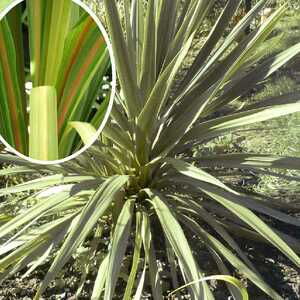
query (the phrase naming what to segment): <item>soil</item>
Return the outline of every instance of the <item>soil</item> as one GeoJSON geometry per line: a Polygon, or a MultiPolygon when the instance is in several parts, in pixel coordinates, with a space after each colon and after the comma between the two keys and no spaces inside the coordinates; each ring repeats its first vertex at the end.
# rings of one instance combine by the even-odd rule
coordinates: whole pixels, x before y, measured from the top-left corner
{"type": "MultiPolygon", "coordinates": [[[[244,240],[241,247],[245,249],[257,268],[268,284],[269,284],[287,300],[295,300],[300,299],[300,272],[281,254],[275,249],[265,245],[246,242],[244,240]]],[[[33,299],[37,288],[46,273],[49,266],[45,265],[44,267],[35,272],[27,278],[21,279],[22,274],[18,273],[15,277],[4,281],[0,290],[0,300],[29,300],[33,299]]],[[[72,265],[68,265],[67,270],[63,278],[54,282],[46,291],[42,299],[50,300],[65,299],[71,300],[75,299],[75,295],[77,287],[81,274],[72,267],[72,265]]],[[[215,296],[216,300],[232,300],[228,294],[224,285],[217,282],[210,283],[215,296]]],[[[244,280],[244,283],[246,283],[249,295],[249,299],[262,300],[267,300],[271,299],[253,285],[244,280]]],[[[87,279],[84,290],[78,299],[87,300],[91,299],[91,293],[95,278],[92,274],[87,279]]],[[[206,261],[205,269],[208,268],[211,274],[218,271],[213,269],[216,268],[208,263],[209,259],[208,253],[204,251],[200,251],[199,256],[200,262],[206,261]]],[[[153,299],[149,295],[142,298],[144,299],[153,299]]],[[[115,299],[122,299],[122,295],[118,295],[115,299]]],[[[169,285],[169,282],[163,283],[169,285]]],[[[188,299],[183,296],[183,299],[188,299]]]]}
{"type": "MultiPolygon", "coordinates": [[[[295,267],[291,262],[276,249],[268,245],[235,238],[248,257],[254,264],[266,282],[271,286],[286,300],[295,300],[300,299],[300,270],[295,267]]],[[[32,273],[29,277],[22,279],[22,275],[24,275],[27,270],[17,273],[15,277],[5,280],[0,288],[0,300],[29,300],[33,298],[38,287],[50,266],[49,262],[32,273]]],[[[81,278],[80,268],[72,261],[66,265],[66,267],[61,278],[53,282],[43,295],[43,299],[55,300],[59,299],[64,300],[75,300],[75,294],[81,278]]],[[[218,270],[212,262],[210,255],[201,243],[192,236],[187,236],[197,251],[195,255],[201,267],[205,273],[209,275],[218,274],[218,270]]],[[[161,273],[162,283],[165,288],[172,290],[171,282],[169,280],[168,267],[166,262],[165,253],[159,249],[164,249],[164,243],[160,237],[156,236],[154,240],[157,251],[157,256],[160,260],[160,264],[165,267],[161,273]]],[[[249,295],[249,299],[262,300],[267,300],[271,299],[252,284],[235,272],[228,263],[227,266],[234,276],[240,278],[247,287],[249,295]]],[[[87,277],[85,286],[78,300],[90,300],[93,287],[96,276],[97,269],[92,269],[87,277]]],[[[213,290],[216,300],[233,300],[229,295],[224,284],[217,282],[210,282],[211,289],[213,290]]],[[[293,226],[286,226],[279,222],[273,222],[272,226],[300,240],[300,232],[293,226]]],[[[144,300],[152,300],[151,293],[145,292],[144,300]]],[[[119,291],[124,290],[121,279],[119,285],[119,291]]],[[[115,297],[116,300],[121,300],[123,295],[120,294],[115,297]]],[[[183,294],[181,299],[191,299],[183,294]]],[[[299,217],[300,214],[294,216],[299,217]]]]}

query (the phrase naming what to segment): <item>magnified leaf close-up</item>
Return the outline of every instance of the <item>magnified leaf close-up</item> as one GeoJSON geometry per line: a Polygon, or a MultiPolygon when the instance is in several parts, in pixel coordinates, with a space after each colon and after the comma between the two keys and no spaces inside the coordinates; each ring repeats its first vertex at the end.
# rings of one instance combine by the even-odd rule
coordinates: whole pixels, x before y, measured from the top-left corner
{"type": "MultiPolygon", "coordinates": [[[[27,0],[17,5],[8,12],[0,22],[0,106],[1,124],[0,131],[1,135],[8,144],[20,153],[36,160],[51,161],[65,158],[76,152],[83,147],[84,143],[77,131],[78,127],[86,127],[86,123],[92,125],[94,135],[92,141],[97,137],[96,132],[102,123],[110,101],[112,73],[110,56],[104,36],[94,19],[80,6],[70,0],[27,0]],[[76,127],[72,126],[72,122],[80,122],[76,127]]],[[[12,4],[13,0],[6,3],[12,4]]]]}
{"type": "MultiPolygon", "coordinates": [[[[289,135],[288,121],[299,116],[288,144],[294,144],[299,136],[300,96],[299,81],[288,94],[281,91],[276,95],[261,95],[269,84],[278,87],[282,75],[300,69],[300,30],[300,17],[281,1],[251,1],[233,0],[86,0],[99,14],[109,33],[117,70],[117,91],[108,122],[94,144],[74,159],[60,164],[36,165],[4,151],[0,152],[3,186],[0,190],[0,282],[9,286],[21,281],[27,286],[32,277],[36,280],[30,295],[34,300],[58,298],[93,300],[177,300],[181,299],[202,300],[271,300],[299,300],[300,241],[299,236],[300,152],[294,152],[287,146],[284,153],[277,147],[260,147],[269,137],[278,136],[289,135]],[[284,194],[275,197],[268,191],[257,190],[265,175],[276,181],[278,189],[286,183],[295,190],[295,201],[284,194]],[[281,24],[291,20],[293,39],[284,32],[279,35],[281,24]],[[254,137],[261,140],[251,150],[244,145],[254,137]],[[275,121],[282,122],[272,130],[275,121]],[[286,44],[278,46],[287,37],[286,44]]],[[[58,126],[46,126],[49,132],[58,131],[58,153],[67,152],[66,137],[76,130],[84,142],[88,143],[100,117],[97,113],[88,125],[72,119],[69,128],[62,116],[69,115],[70,108],[89,110],[76,102],[71,104],[70,99],[77,99],[85,89],[75,78],[83,73],[75,70],[87,67],[86,61],[93,60],[94,46],[98,37],[88,31],[88,19],[82,18],[68,37],[60,68],[50,64],[52,53],[42,51],[31,42],[30,50],[37,59],[31,68],[33,85],[30,97],[34,111],[45,122],[42,109],[35,104],[42,94],[48,107],[57,102],[58,126]],[[82,38],[90,38],[89,49],[80,59],[74,59],[74,69],[68,67],[73,60],[66,54],[77,53],[75,34],[85,28],[82,38]],[[38,65],[49,66],[50,73],[46,75],[38,65]],[[53,79],[58,80],[54,92],[53,79]]],[[[61,14],[56,11],[57,19],[65,14],[65,4],[59,3],[61,14]]],[[[50,32],[56,30],[65,35],[65,30],[52,24],[50,32]]],[[[101,66],[102,57],[95,57],[95,64],[101,66]]],[[[35,30],[35,35],[43,39],[44,35],[35,30]]],[[[88,66],[83,74],[93,73],[88,66]]],[[[52,45],[59,44],[59,39],[53,39],[52,45]]],[[[90,99],[90,89],[83,97],[90,99]]],[[[47,16],[42,20],[51,22],[51,17],[47,16]]],[[[19,141],[27,141],[25,136],[20,136],[19,141]]],[[[15,83],[22,79],[15,77],[15,83]]]]}

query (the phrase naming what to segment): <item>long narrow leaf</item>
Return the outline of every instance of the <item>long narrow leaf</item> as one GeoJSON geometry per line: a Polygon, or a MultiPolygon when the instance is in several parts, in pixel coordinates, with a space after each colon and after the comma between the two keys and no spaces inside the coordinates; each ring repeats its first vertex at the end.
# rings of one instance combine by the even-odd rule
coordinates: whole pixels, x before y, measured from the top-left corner
{"type": "Polygon", "coordinates": [[[55,88],[50,86],[44,86],[32,89],[30,97],[30,118],[29,122],[30,126],[30,136],[29,143],[30,141],[29,153],[30,157],[39,160],[58,160],[58,142],[57,119],[57,97],[55,88]]]}
{"type": "Polygon", "coordinates": [[[115,176],[103,183],[94,195],[88,202],[79,217],[76,223],[67,237],[59,252],[40,286],[34,299],[39,299],[43,292],[47,286],[69,259],[76,248],[81,244],[97,222],[111,204],[115,196],[126,182],[129,178],[126,176],[115,176]]]}
{"type": "Polygon", "coordinates": [[[120,214],[115,228],[111,251],[110,250],[110,255],[107,273],[107,277],[105,289],[104,299],[109,300],[113,299],[115,287],[117,282],[119,273],[127,246],[128,240],[130,233],[131,224],[132,220],[134,205],[134,201],[128,200],[124,205],[120,214]]]}

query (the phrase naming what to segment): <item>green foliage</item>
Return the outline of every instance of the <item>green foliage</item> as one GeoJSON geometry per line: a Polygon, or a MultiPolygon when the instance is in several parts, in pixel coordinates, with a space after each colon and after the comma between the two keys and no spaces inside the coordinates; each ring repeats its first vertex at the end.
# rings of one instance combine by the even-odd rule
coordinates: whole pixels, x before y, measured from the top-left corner
{"type": "MultiPolygon", "coordinates": [[[[182,11],[177,10],[180,0],[148,0],[146,7],[142,1],[124,0],[124,25],[121,20],[116,0],[104,0],[106,19],[116,59],[120,89],[113,108],[111,118],[100,139],[83,155],[61,166],[36,166],[9,155],[0,155],[1,160],[23,166],[25,173],[34,171],[44,173],[45,177],[0,190],[0,195],[17,194],[25,190],[35,191],[29,198],[36,202],[27,211],[21,212],[0,227],[0,237],[5,243],[0,248],[0,281],[33,263],[31,270],[44,262],[53,253],[54,259],[36,295],[37,300],[80,247],[92,245],[100,239],[103,243],[96,247],[99,254],[98,271],[91,299],[113,299],[114,295],[124,299],[140,299],[148,286],[154,299],[163,299],[169,292],[162,283],[162,266],[157,262],[165,259],[170,266],[173,290],[184,284],[193,283],[187,291],[193,299],[213,300],[214,296],[206,282],[202,261],[196,258],[197,249],[191,239],[202,241],[222,275],[230,276],[229,264],[274,300],[283,298],[264,281],[259,272],[235,240],[237,235],[270,243],[299,267],[299,241],[281,231],[273,229],[263,216],[294,226],[300,227],[299,220],[275,209],[272,200],[261,195],[248,194],[230,181],[231,177],[252,172],[265,173],[265,168],[276,169],[300,170],[299,158],[249,153],[226,154],[214,153],[196,158],[187,154],[188,150],[200,145],[204,146],[213,139],[235,132],[246,126],[300,111],[299,99],[281,99],[280,105],[273,99],[263,100],[249,110],[238,111],[232,103],[282,67],[300,52],[299,43],[268,57],[256,55],[258,49],[266,40],[285,11],[284,6],[275,11],[262,26],[245,36],[245,29],[258,15],[266,1],[260,1],[226,36],[224,34],[242,1],[229,1],[197,54],[192,66],[187,69],[179,85],[175,85],[198,32],[212,7],[213,0],[188,1],[182,11]],[[218,116],[225,106],[228,110],[225,116],[218,116]],[[136,241],[134,247],[129,247],[132,240],[136,241]],[[38,261],[41,253],[47,253],[38,261]]],[[[228,291],[236,299],[243,299],[236,289],[228,284],[228,291]]],[[[94,260],[87,259],[87,266],[94,260]]]]}
{"type": "Polygon", "coordinates": [[[24,7],[20,4],[13,8],[0,22],[0,97],[0,115],[2,119],[0,130],[2,136],[14,149],[32,158],[40,160],[55,160],[66,157],[82,146],[71,123],[73,121],[89,123],[98,128],[102,122],[109,99],[103,100],[99,90],[105,83],[103,78],[109,70],[110,62],[108,50],[101,32],[94,20],[82,9],[70,0],[62,1],[27,0],[24,7]],[[26,85],[33,87],[30,97],[26,93],[26,85]],[[51,97],[43,90],[52,88],[51,97]]]}

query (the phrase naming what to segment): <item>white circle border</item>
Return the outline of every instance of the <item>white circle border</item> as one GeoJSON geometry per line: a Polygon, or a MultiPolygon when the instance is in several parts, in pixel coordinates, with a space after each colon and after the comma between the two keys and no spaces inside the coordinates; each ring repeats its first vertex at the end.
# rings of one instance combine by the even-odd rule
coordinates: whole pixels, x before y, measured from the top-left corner
{"type": "MultiPolygon", "coordinates": [[[[108,49],[110,58],[112,71],[112,75],[111,94],[109,104],[106,113],[102,122],[95,135],[95,138],[88,144],[84,146],[79,150],[73,154],[65,158],[57,160],[39,160],[33,159],[21,153],[14,148],[0,135],[0,140],[5,146],[9,150],[19,157],[31,163],[43,165],[52,165],[61,164],[66,162],[75,158],[87,150],[91,146],[95,143],[107,122],[112,109],[113,104],[116,92],[117,78],[116,69],[116,65],[114,57],[111,43],[107,32],[100,20],[90,7],[84,3],[80,0],[70,0],[85,10],[93,19],[102,33],[108,49]]],[[[0,12],[0,21],[4,18],[9,11],[19,4],[27,0],[15,0],[5,9],[0,12]]]]}

